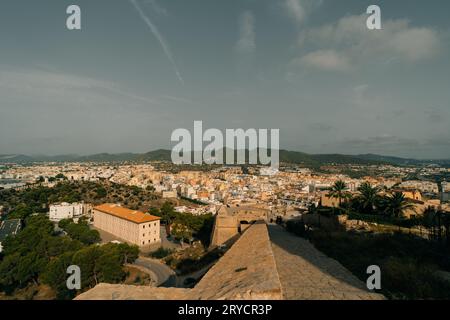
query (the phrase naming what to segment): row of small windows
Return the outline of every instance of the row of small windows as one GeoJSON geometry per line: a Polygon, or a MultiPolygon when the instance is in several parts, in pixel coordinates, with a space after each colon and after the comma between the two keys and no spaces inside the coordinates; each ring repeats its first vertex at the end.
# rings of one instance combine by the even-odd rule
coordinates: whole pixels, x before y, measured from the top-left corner
{"type": "MultiPolygon", "coordinates": [[[[156,234],[157,233],[155,229],[154,234],[156,234]]],[[[145,233],[144,232],[143,237],[145,237],[145,233]]],[[[151,233],[148,234],[151,235],[151,233]]]]}
{"type": "MultiPolygon", "coordinates": [[[[142,241],[142,244],[145,245],[145,241],[142,241]]],[[[156,238],[155,237],[153,241],[156,242],[156,238]]],[[[148,240],[148,243],[151,243],[151,240],[148,240]]]]}
{"type": "MultiPolygon", "coordinates": [[[[155,228],[157,225],[156,221],[154,224],[155,228]]],[[[151,223],[149,223],[148,226],[151,227],[151,223]]],[[[143,225],[143,227],[144,229],[146,225],[143,225]]]]}

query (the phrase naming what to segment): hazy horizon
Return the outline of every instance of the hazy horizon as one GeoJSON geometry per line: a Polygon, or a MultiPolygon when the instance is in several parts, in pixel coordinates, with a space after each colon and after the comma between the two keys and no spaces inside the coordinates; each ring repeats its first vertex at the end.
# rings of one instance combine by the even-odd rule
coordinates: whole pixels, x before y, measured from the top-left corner
{"type": "Polygon", "coordinates": [[[226,0],[170,0],[106,0],[90,1],[43,0],[39,1],[3,0],[0,12],[1,61],[0,68],[0,154],[50,155],[116,153],[143,153],[154,150],[171,148],[170,133],[177,128],[193,129],[193,120],[202,120],[205,128],[280,129],[280,149],[316,154],[375,154],[420,159],[450,159],[450,19],[450,2],[442,0],[424,1],[376,1],[382,11],[382,30],[370,31],[365,27],[366,9],[373,1],[359,0],[226,0]],[[71,4],[80,5],[82,13],[82,31],[66,30],[66,8],[71,4]]]}
{"type": "MultiPolygon", "coordinates": [[[[153,148],[146,151],[145,150],[133,152],[129,151],[109,152],[82,153],[57,153],[53,154],[25,153],[10,153],[0,154],[0,156],[16,156],[20,155],[32,157],[55,157],[64,156],[83,157],[104,154],[116,155],[123,154],[143,154],[156,151],[162,150],[167,151],[171,151],[171,148],[153,148]]],[[[368,153],[370,152],[362,153],[326,153],[328,152],[311,153],[300,150],[294,150],[281,148],[280,151],[298,152],[313,155],[327,155],[336,154],[352,156],[359,156],[372,154],[374,155],[388,157],[400,158],[416,160],[424,160],[422,161],[431,160],[438,160],[436,161],[445,160],[450,160],[450,156],[449,158],[444,157],[440,158],[431,158],[409,157],[404,157],[392,154],[368,153]]]]}

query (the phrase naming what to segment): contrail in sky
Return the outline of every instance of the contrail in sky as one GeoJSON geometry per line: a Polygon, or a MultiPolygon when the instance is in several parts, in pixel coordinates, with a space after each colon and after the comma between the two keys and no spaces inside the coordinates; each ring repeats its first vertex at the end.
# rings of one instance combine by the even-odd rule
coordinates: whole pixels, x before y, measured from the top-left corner
{"type": "Polygon", "coordinates": [[[149,17],[147,17],[140,6],[136,0],[129,0],[138,12],[143,21],[147,24],[151,31],[154,36],[156,37],[160,44],[166,56],[169,60],[171,63],[173,67],[177,77],[183,86],[184,85],[184,81],[178,69],[170,49],[168,45],[163,37],[160,33],[156,26],[153,24],[149,17]]]}

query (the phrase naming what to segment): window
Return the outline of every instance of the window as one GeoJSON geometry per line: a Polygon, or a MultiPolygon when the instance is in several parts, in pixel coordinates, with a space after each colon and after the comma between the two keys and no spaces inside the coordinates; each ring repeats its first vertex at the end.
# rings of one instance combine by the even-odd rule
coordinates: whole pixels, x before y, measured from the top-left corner
{"type": "Polygon", "coordinates": [[[144,230],[145,229],[145,225],[143,225],[144,230]]]}

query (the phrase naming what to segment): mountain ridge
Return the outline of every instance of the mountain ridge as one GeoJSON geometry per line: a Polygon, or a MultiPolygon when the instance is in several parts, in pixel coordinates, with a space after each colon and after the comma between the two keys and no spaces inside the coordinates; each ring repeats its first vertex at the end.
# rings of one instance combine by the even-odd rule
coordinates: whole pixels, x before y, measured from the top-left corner
{"type": "MultiPolygon", "coordinates": [[[[450,166],[450,160],[443,159],[435,160],[423,160],[381,155],[368,153],[356,155],[336,154],[310,154],[298,151],[279,150],[280,162],[298,164],[302,164],[308,166],[317,166],[329,164],[346,164],[375,165],[389,164],[402,166],[415,165],[427,165],[434,164],[450,166]]],[[[8,154],[0,155],[0,163],[22,163],[45,162],[124,162],[129,161],[133,162],[156,161],[171,161],[171,150],[165,149],[158,149],[144,153],[100,153],[89,155],[81,156],[73,154],[51,156],[43,155],[37,155],[33,156],[21,154],[8,154]]]]}

